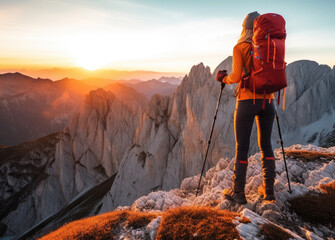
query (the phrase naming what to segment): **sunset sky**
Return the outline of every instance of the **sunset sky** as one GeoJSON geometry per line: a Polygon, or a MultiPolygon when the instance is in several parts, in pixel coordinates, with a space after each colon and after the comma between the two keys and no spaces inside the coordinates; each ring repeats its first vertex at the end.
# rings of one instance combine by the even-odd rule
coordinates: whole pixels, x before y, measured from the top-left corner
{"type": "Polygon", "coordinates": [[[187,73],[192,65],[202,62],[213,70],[220,62],[230,55],[241,31],[241,25],[246,14],[256,10],[260,13],[275,12],[281,14],[286,20],[287,25],[286,60],[289,63],[296,60],[305,59],[314,60],[322,64],[335,65],[335,0],[313,0],[264,1],[239,1],[211,0],[206,1],[172,0],[35,0],[0,0],[0,68],[31,67],[37,68],[58,67],[83,67],[87,69],[106,68],[124,70],[145,70],[183,72],[187,73]]]}

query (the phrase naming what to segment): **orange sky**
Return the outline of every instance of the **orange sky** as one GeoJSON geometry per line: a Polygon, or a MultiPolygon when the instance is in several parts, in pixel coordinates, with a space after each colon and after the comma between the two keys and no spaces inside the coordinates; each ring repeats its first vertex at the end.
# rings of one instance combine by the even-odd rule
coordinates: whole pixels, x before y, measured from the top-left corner
{"type": "Polygon", "coordinates": [[[308,59],[332,66],[335,64],[335,18],[333,12],[335,8],[335,1],[327,0],[320,2],[308,0],[304,1],[300,0],[295,1],[283,0],[279,2],[261,0],[247,1],[231,1],[213,0],[208,2],[204,1],[179,1],[175,0],[165,1],[143,0],[103,0],[95,1],[73,0],[20,0],[16,1],[2,0],[0,6],[0,69],[39,68],[75,68],[80,67],[92,70],[96,69],[143,70],[187,73],[192,66],[201,62],[213,69],[223,60],[231,54],[241,31],[241,25],[245,16],[249,12],[256,10],[261,13],[272,12],[277,12],[283,15],[287,22],[286,61],[289,63],[296,60],[308,59]]]}

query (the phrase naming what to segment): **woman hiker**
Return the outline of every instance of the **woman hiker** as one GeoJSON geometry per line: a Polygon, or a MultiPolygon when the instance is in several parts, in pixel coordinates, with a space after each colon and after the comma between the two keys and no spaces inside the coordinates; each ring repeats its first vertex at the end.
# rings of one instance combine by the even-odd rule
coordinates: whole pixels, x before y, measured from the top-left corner
{"type": "MultiPolygon", "coordinates": [[[[236,146],[236,150],[232,183],[232,188],[223,190],[224,198],[242,204],[247,203],[245,193],[246,174],[248,163],[248,156],[250,136],[254,120],[256,118],[258,133],[258,144],[260,148],[261,154],[263,177],[263,185],[259,188],[259,192],[263,197],[264,200],[275,200],[274,195],[275,165],[274,155],[271,143],[271,136],[272,128],[275,116],[274,100],[274,94],[265,94],[265,107],[263,106],[264,102],[264,94],[255,94],[247,88],[241,88],[241,84],[239,84],[237,89],[237,98],[234,116],[234,126],[236,146]]],[[[257,12],[252,12],[247,15],[243,23],[243,27],[240,38],[235,46],[233,50],[233,58],[232,73],[228,75],[222,71],[217,72],[216,80],[221,81],[226,84],[240,83],[244,75],[251,72],[252,64],[251,48],[253,33],[253,25],[254,21],[260,14],[257,12]]]]}

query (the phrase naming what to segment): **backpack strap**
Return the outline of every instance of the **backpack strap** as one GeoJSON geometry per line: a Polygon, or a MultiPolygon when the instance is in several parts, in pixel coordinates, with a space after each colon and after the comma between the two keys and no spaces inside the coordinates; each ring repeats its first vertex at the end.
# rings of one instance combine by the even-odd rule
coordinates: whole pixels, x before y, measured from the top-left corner
{"type": "Polygon", "coordinates": [[[266,98],[265,99],[266,95],[266,91],[264,89],[263,102],[262,108],[264,111],[265,107],[265,104],[266,100],[265,102],[266,98]]]}
{"type": "MultiPolygon", "coordinates": [[[[238,97],[240,93],[240,91],[242,88],[246,88],[247,87],[246,85],[246,81],[245,79],[250,76],[250,74],[247,70],[243,56],[242,57],[242,62],[243,66],[242,69],[244,73],[244,75],[243,75],[241,80],[236,87],[234,93],[235,91],[235,96],[238,97]]],[[[250,46],[250,53],[251,57],[253,53],[252,50],[252,49],[250,46]]],[[[251,43],[250,42],[246,42],[244,43],[249,43],[251,46],[251,43]]]]}
{"type": "Polygon", "coordinates": [[[244,65],[244,61],[242,58],[243,62],[243,67],[244,75],[243,75],[241,80],[238,84],[235,89],[235,94],[237,98],[239,95],[239,93],[240,89],[247,88],[246,83],[247,79],[250,75],[250,72],[249,74],[245,66],[244,65]]]}
{"type": "Polygon", "coordinates": [[[268,44],[267,55],[267,63],[269,63],[270,51],[270,34],[271,36],[269,29],[267,35],[268,40],[268,44]]]}
{"type": "Polygon", "coordinates": [[[282,109],[285,110],[285,92],[286,88],[284,88],[283,91],[283,96],[282,105],[283,103],[282,109]]]}
{"type": "Polygon", "coordinates": [[[244,59],[243,61],[243,68],[244,74],[243,78],[244,78],[250,75],[250,72],[249,74],[244,64],[244,59]]]}
{"type": "MultiPolygon", "coordinates": [[[[284,88],[283,91],[282,108],[284,111],[285,109],[285,92],[286,88],[284,88]]],[[[279,90],[278,93],[277,105],[280,105],[280,96],[281,90],[279,90]]]]}
{"type": "MultiPolygon", "coordinates": [[[[243,64],[243,68],[244,74],[243,78],[250,76],[250,73],[247,71],[246,67],[243,56],[242,58],[243,64]]],[[[252,44],[248,42],[250,45],[250,55],[252,58],[253,53],[251,45],[252,44]]]]}
{"type": "Polygon", "coordinates": [[[275,69],[275,64],[276,50],[276,45],[274,40],[271,40],[273,44],[274,48],[273,57],[273,61],[272,66],[273,64],[273,69],[275,69]]]}

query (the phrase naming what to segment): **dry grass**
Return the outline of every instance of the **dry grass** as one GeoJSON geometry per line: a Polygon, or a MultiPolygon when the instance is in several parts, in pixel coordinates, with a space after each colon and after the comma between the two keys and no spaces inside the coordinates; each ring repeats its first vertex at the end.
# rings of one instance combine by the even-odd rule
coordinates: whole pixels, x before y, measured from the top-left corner
{"type": "Polygon", "coordinates": [[[45,240],[64,239],[62,240],[78,239],[82,240],[87,239],[115,239],[113,235],[114,229],[121,223],[119,222],[124,222],[128,214],[128,211],[120,211],[118,212],[114,212],[101,215],[94,217],[88,218],[70,223],[53,232],[48,235],[44,236],[41,240],[45,240]]]}
{"type": "Polygon", "coordinates": [[[330,160],[335,159],[335,154],[333,153],[324,153],[315,151],[299,150],[285,150],[285,152],[286,156],[290,156],[304,160],[310,161],[313,160],[318,160],[325,159],[330,160]]]}
{"type": "Polygon", "coordinates": [[[72,222],[45,236],[39,240],[52,240],[56,239],[71,240],[69,239],[85,240],[94,239],[98,240],[116,239],[115,234],[119,229],[121,224],[126,222],[127,225],[135,228],[139,228],[145,226],[153,219],[157,217],[157,214],[143,213],[134,212],[126,211],[117,211],[108,213],[72,222]]]}
{"type": "Polygon", "coordinates": [[[295,198],[290,200],[291,208],[306,221],[314,223],[319,223],[326,224],[335,222],[335,181],[321,186],[323,193],[309,193],[295,198]]]}
{"type": "Polygon", "coordinates": [[[164,213],[157,235],[157,240],[170,240],[209,239],[213,240],[220,239],[241,239],[232,221],[239,214],[222,210],[215,210],[209,207],[181,207],[172,209],[164,213]]]}
{"type": "MultiPolygon", "coordinates": [[[[173,240],[196,239],[209,239],[213,240],[222,239],[241,239],[232,221],[239,215],[235,213],[224,210],[217,210],[210,207],[181,207],[172,209],[162,213],[162,219],[158,231],[156,239],[164,240],[175,239],[173,240]]],[[[95,239],[100,240],[115,239],[120,232],[121,228],[126,225],[135,229],[142,228],[146,226],[155,218],[160,214],[152,213],[135,212],[126,210],[124,211],[117,211],[96,216],[72,222],[45,236],[39,240],[52,240],[57,239],[68,240],[72,239],[81,240],[95,239]]],[[[240,222],[249,223],[250,219],[242,217],[240,222]]]]}
{"type": "Polygon", "coordinates": [[[283,240],[294,239],[293,236],[277,226],[273,224],[269,223],[268,223],[261,226],[261,231],[265,238],[263,239],[268,240],[279,240],[277,239],[283,240]]]}

